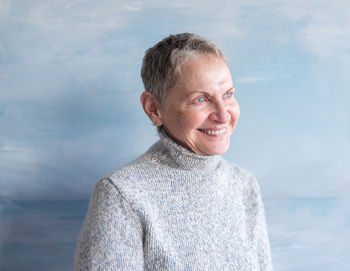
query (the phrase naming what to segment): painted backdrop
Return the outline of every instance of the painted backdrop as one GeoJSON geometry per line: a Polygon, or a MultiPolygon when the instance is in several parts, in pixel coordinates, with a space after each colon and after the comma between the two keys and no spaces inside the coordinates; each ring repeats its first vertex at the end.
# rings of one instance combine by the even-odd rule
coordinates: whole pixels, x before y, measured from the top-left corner
{"type": "Polygon", "coordinates": [[[233,136],[230,151],[225,155],[228,159],[252,171],[259,180],[264,200],[274,262],[276,270],[348,270],[350,245],[350,17],[350,2],[346,0],[279,0],[191,1],[54,0],[0,0],[0,250],[0,270],[68,270],[72,268],[75,244],[93,186],[101,176],[143,153],[157,138],[155,129],[142,111],[139,100],[143,88],[140,76],[141,61],[145,50],[167,35],[180,32],[195,32],[207,37],[219,45],[227,55],[241,108],[241,118],[233,136]]]}

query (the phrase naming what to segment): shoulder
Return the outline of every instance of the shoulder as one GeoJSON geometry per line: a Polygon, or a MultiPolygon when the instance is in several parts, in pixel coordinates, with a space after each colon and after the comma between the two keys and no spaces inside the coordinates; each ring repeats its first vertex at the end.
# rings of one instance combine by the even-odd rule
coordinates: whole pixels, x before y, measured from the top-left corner
{"type": "Polygon", "coordinates": [[[240,195],[242,202],[244,205],[246,210],[251,218],[256,217],[256,215],[263,213],[263,207],[261,194],[259,184],[255,176],[248,170],[235,164],[226,161],[226,164],[234,174],[234,180],[235,184],[239,187],[240,195]]]}
{"type": "Polygon", "coordinates": [[[116,169],[109,173],[104,176],[105,179],[108,179],[118,187],[124,183],[125,185],[130,182],[136,183],[142,179],[145,175],[145,174],[152,166],[152,161],[151,161],[149,153],[147,152],[136,159],[119,168],[116,169]]]}
{"type": "Polygon", "coordinates": [[[118,181],[126,179],[127,180],[134,180],[144,176],[145,172],[147,172],[154,164],[154,156],[158,149],[160,145],[158,141],[149,148],[148,151],[143,154],[137,158],[128,163],[123,166],[112,171],[105,175],[104,178],[109,179],[117,185],[118,181]]]}
{"type": "Polygon", "coordinates": [[[248,170],[238,165],[223,159],[223,160],[222,164],[226,171],[230,172],[230,173],[233,177],[234,180],[243,188],[246,193],[253,192],[257,193],[258,195],[260,192],[259,185],[255,175],[248,170]]]}
{"type": "Polygon", "coordinates": [[[135,208],[138,208],[139,203],[145,200],[146,189],[145,189],[149,174],[151,174],[153,165],[148,152],[132,161],[123,166],[112,171],[107,174],[97,183],[96,187],[101,187],[104,189],[112,189],[116,190],[118,194],[128,202],[135,208]]]}

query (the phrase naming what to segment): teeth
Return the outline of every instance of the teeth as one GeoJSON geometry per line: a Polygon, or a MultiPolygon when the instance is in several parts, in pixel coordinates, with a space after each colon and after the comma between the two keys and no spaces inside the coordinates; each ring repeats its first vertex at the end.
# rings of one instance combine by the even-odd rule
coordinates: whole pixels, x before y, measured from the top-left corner
{"type": "Polygon", "coordinates": [[[210,135],[219,135],[225,133],[226,129],[226,128],[221,129],[223,130],[215,130],[217,131],[211,130],[204,130],[202,131],[210,135]]]}

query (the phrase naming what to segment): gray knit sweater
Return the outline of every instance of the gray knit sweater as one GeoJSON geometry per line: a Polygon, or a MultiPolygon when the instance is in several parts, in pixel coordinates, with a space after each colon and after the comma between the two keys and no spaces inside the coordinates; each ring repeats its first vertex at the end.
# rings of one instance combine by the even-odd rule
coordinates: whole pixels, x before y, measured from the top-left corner
{"type": "Polygon", "coordinates": [[[207,156],[197,155],[178,145],[163,132],[159,141],[152,146],[146,153],[134,161],[106,176],[98,182],[92,194],[88,212],[82,227],[75,255],[75,270],[245,270],[272,270],[269,242],[265,224],[264,212],[258,185],[254,176],[247,171],[226,161],[220,156],[213,155],[207,156]]]}

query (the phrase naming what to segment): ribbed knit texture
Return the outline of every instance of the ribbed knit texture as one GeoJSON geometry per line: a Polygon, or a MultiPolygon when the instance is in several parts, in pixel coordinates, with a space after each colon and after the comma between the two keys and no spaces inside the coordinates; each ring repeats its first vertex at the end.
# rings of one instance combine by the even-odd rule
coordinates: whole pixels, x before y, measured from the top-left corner
{"type": "Polygon", "coordinates": [[[75,256],[75,270],[239,270],[272,270],[269,242],[266,229],[264,212],[258,185],[254,176],[247,171],[226,161],[220,156],[213,155],[207,156],[197,155],[180,146],[162,132],[159,140],[141,157],[106,176],[98,182],[91,197],[89,209],[80,234],[75,256]]]}

